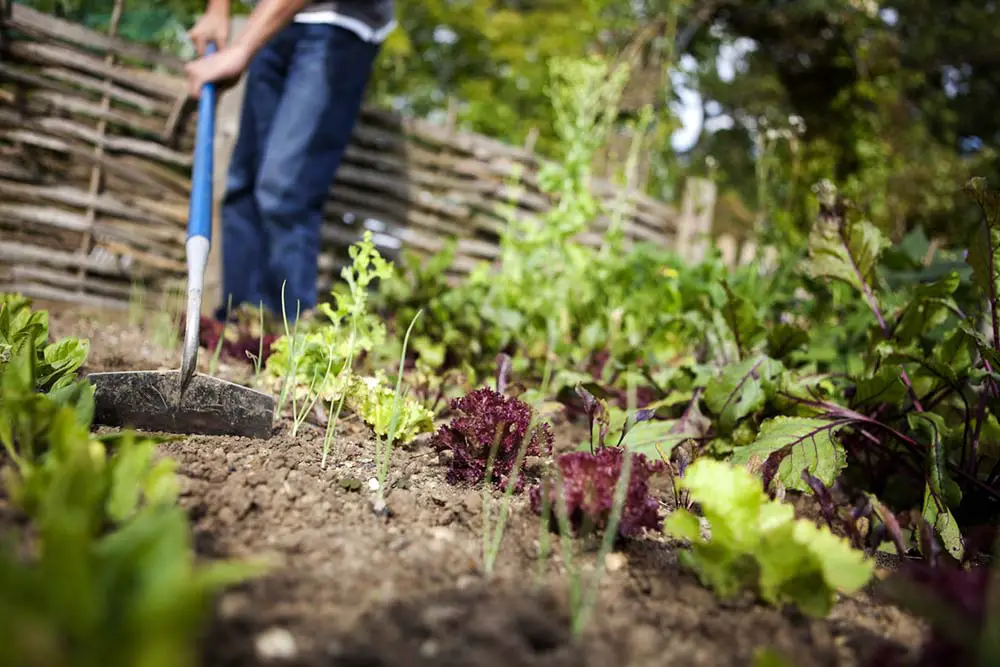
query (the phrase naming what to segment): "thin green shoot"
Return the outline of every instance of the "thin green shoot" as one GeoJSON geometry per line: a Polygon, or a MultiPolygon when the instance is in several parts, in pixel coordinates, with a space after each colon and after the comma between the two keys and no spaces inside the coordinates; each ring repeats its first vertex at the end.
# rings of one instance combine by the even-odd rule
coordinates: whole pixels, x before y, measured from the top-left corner
{"type": "Polygon", "coordinates": [[[535,577],[535,587],[541,586],[545,571],[545,563],[551,552],[550,530],[552,513],[552,505],[550,497],[550,489],[548,484],[541,485],[541,510],[536,570],[535,577]]]}
{"type": "Polygon", "coordinates": [[[416,313],[409,326],[404,337],[397,374],[392,414],[389,429],[384,444],[380,438],[376,437],[376,449],[377,475],[379,494],[384,498],[385,485],[388,474],[392,448],[396,435],[402,410],[402,381],[408,342],[413,328],[423,311],[422,309],[416,313]]]}
{"type": "Polygon", "coordinates": [[[262,301],[259,304],[259,344],[256,356],[251,352],[246,353],[248,357],[252,360],[254,368],[254,386],[259,388],[261,381],[261,376],[263,353],[264,338],[265,334],[264,329],[264,309],[262,301]]]}
{"type": "Polygon", "coordinates": [[[325,470],[333,439],[347,392],[351,376],[354,357],[356,336],[356,321],[352,320],[352,328],[348,346],[348,356],[341,372],[341,380],[337,385],[340,395],[335,410],[331,410],[331,415],[328,421],[324,438],[321,463],[321,468],[325,470]]]}
{"type": "MultiPolygon", "coordinates": [[[[173,332],[180,332],[182,329],[181,324],[186,314],[187,290],[185,285],[179,284],[173,289],[173,297],[170,302],[169,312],[171,317],[172,329],[173,332]]],[[[180,337],[175,334],[170,336],[170,345],[169,349],[172,351],[180,345],[180,337]]]]}
{"type": "Polygon", "coordinates": [[[553,318],[548,321],[548,337],[545,363],[543,373],[543,379],[539,396],[543,399],[548,396],[550,388],[553,371],[553,364],[555,353],[556,339],[559,332],[553,318]]]}
{"type": "Polygon", "coordinates": [[[209,375],[214,376],[216,371],[225,337],[226,329],[228,325],[231,314],[232,296],[230,293],[227,298],[227,302],[226,317],[212,356],[209,367],[209,375]]]}
{"type": "Polygon", "coordinates": [[[154,316],[152,340],[157,347],[173,352],[178,343],[178,333],[179,317],[183,296],[183,288],[175,284],[162,293],[160,297],[160,308],[154,316]]]}
{"type": "Polygon", "coordinates": [[[502,432],[498,427],[497,437],[489,455],[483,489],[483,517],[484,521],[483,540],[483,560],[485,572],[488,576],[492,574],[502,544],[514,490],[518,481],[521,467],[526,456],[528,447],[538,427],[536,418],[533,418],[522,439],[511,475],[507,481],[498,520],[491,527],[491,505],[492,495],[490,491],[492,484],[492,474],[502,432]]]}
{"type": "Polygon", "coordinates": [[[630,480],[633,461],[633,456],[629,450],[623,446],[622,461],[622,468],[614,492],[612,507],[607,525],[604,532],[597,558],[596,568],[582,596],[579,600],[579,605],[572,613],[572,632],[575,637],[579,638],[586,627],[596,602],[598,590],[606,569],[606,563],[607,557],[613,549],[625,503],[630,480]]]}
{"type": "MultiPolygon", "coordinates": [[[[572,553],[572,540],[573,532],[563,490],[564,482],[558,466],[554,466],[556,496],[555,505],[561,542],[561,549],[569,580],[569,592],[571,615],[571,631],[574,639],[579,639],[586,627],[596,603],[597,594],[606,570],[606,561],[613,548],[625,504],[632,471],[633,456],[624,442],[622,448],[622,467],[614,490],[612,506],[597,555],[596,568],[589,581],[584,584],[579,568],[575,566],[572,553]]],[[[633,412],[633,402],[630,398],[629,412],[633,412]]],[[[548,524],[542,523],[543,532],[548,529],[548,524]]],[[[585,526],[582,533],[589,533],[589,529],[585,526]]]]}
{"type": "Polygon", "coordinates": [[[312,379],[301,409],[297,412],[293,413],[293,420],[292,435],[293,437],[297,434],[298,430],[309,414],[314,408],[328,382],[333,365],[335,351],[332,344],[328,351],[328,364],[322,379],[317,386],[317,382],[318,372],[314,374],[312,379]]]}
{"type": "Polygon", "coordinates": [[[298,338],[298,329],[300,318],[299,308],[301,304],[297,303],[295,324],[290,333],[286,309],[285,288],[286,282],[283,282],[281,291],[282,309],[282,316],[285,335],[289,340],[289,354],[288,367],[283,382],[275,412],[275,420],[279,419],[288,396],[289,386],[297,381],[297,368],[299,352],[297,348],[298,338]]]}
{"type": "Polygon", "coordinates": [[[144,283],[138,279],[134,279],[131,284],[129,303],[129,324],[133,327],[140,327],[144,324],[146,305],[146,289],[144,283]]]}

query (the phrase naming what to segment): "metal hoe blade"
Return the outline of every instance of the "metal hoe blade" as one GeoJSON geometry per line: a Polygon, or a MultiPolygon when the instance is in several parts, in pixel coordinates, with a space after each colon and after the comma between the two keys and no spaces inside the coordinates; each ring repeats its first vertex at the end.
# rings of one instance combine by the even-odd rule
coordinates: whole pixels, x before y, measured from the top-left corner
{"type": "Polygon", "coordinates": [[[93,373],[87,377],[95,386],[95,424],[136,429],[143,431],[211,435],[231,435],[262,439],[272,436],[275,402],[272,396],[237,384],[202,374],[193,374],[183,392],[181,388],[181,373],[176,370],[166,371],[138,371],[93,373]]]}

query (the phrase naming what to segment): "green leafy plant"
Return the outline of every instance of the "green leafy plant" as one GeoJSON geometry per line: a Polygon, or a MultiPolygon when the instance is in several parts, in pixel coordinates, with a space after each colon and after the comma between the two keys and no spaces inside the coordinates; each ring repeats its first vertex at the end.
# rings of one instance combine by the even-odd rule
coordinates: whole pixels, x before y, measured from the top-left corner
{"type": "Polygon", "coordinates": [[[402,397],[387,384],[384,376],[380,371],[370,376],[355,373],[353,367],[357,356],[363,352],[369,352],[386,342],[386,329],[380,319],[368,310],[369,292],[372,282],[390,278],[393,266],[376,251],[370,232],[366,232],[362,241],[348,249],[353,263],[342,270],[345,288],[334,288],[335,307],[323,302],[318,309],[325,320],[304,325],[303,331],[288,331],[272,344],[272,352],[267,361],[266,370],[272,384],[281,383],[282,390],[291,397],[296,425],[300,424],[318,402],[329,405],[331,414],[324,437],[322,467],[326,464],[338,420],[344,407],[357,414],[383,439],[392,434],[394,441],[406,443],[432,427],[433,414],[409,396],[402,397]]]}
{"type": "Polygon", "coordinates": [[[178,486],[172,460],[153,457],[158,441],[128,432],[92,437],[93,389],[86,379],[75,380],[71,370],[85,362],[86,346],[64,343],[44,344],[45,311],[31,312],[26,301],[4,296],[0,317],[5,333],[5,359],[0,371],[0,440],[13,465],[2,469],[3,494],[30,520],[26,529],[10,532],[0,546],[0,663],[15,665],[176,665],[197,663],[201,639],[214,596],[225,587],[263,571],[261,565],[223,561],[197,565],[186,514],[175,502],[178,486]]]}
{"type": "Polygon", "coordinates": [[[40,392],[55,393],[67,388],[75,379],[77,370],[84,364],[89,353],[89,341],[69,336],[50,344],[47,311],[32,311],[30,299],[14,294],[0,294],[0,373],[4,373],[7,365],[25,346],[31,346],[33,356],[30,372],[35,382],[35,389],[40,392]]]}
{"type": "Polygon", "coordinates": [[[691,542],[691,550],[680,553],[680,561],[696,571],[703,582],[723,598],[730,598],[744,590],[754,591],[765,601],[772,604],[793,603],[805,613],[815,616],[826,616],[835,602],[837,593],[852,593],[867,584],[875,568],[862,552],[853,549],[847,541],[806,519],[796,519],[792,505],[769,500],[758,480],[744,468],[702,457],[689,466],[681,482],[701,508],[712,535],[705,540],[698,518],[688,510],[678,509],[666,520],[666,530],[671,536],[691,542]]]}
{"type": "MultiPolygon", "coordinates": [[[[989,273],[990,250],[969,254],[970,269],[957,252],[932,248],[917,234],[893,245],[828,183],[817,185],[817,218],[804,253],[766,281],[741,272],[722,281],[713,297],[692,305],[689,322],[711,336],[695,359],[652,375],[669,398],[653,406],[672,417],[697,414],[709,420],[690,433],[695,455],[706,454],[756,469],[769,493],[816,493],[830,525],[851,525],[861,517],[856,512],[873,498],[902,516],[915,509],[922,519],[906,522],[905,550],[932,556],[918,534],[926,524],[949,558],[960,561],[971,557],[963,529],[996,515],[994,500],[1000,497],[1000,451],[989,445],[1000,427],[995,413],[997,389],[991,370],[1000,359],[993,341],[977,329],[983,302],[991,303],[990,281],[974,278],[989,273]],[[837,486],[841,505],[821,496],[837,486]],[[675,399],[691,396],[687,405],[675,399]]],[[[865,533],[850,532],[856,547],[898,550],[877,522],[865,533]]],[[[992,194],[972,188],[984,207],[984,227],[997,224],[992,194]]]]}

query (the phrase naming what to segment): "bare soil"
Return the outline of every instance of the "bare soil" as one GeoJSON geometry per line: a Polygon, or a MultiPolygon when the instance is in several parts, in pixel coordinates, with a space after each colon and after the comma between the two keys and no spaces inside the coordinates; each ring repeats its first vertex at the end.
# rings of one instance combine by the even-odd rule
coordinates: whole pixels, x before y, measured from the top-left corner
{"type": "MultiPolygon", "coordinates": [[[[293,438],[286,422],[266,441],[219,437],[189,437],[163,445],[164,454],[177,459],[184,484],[182,502],[190,514],[199,552],[206,557],[265,557],[275,562],[271,574],[223,595],[204,647],[206,667],[272,665],[369,667],[436,666],[686,666],[751,665],[757,650],[770,646],[796,667],[866,664],[874,652],[889,645],[912,652],[920,642],[922,625],[896,609],[865,595],[842,600],[830,618],[820,622],[745,600],[723,604],[677,564],[675,550],[660,536],[650,535],[625,546],[610,558],[589,629],[577,643],[570,635],[566,569],[558,551],[544,562],[538,560],[539,521],[522,498],[516,502],[493,577],[482,574],[483,503],[480,489],[453,487],[444,481],[445,465],[423,439],[393,454],[388,516],[375,515],[365,486],[374,473],[374,446],[364,425],[348,420],[339,431],[326,471],[320,465],[322,430],[306,423],[293,438]]],[[[53,335],[89,336],[93,348],[87,370],[172,368],[179,364],[179,347],[172,353],[152,348],[147,335],[124,324],[122,318],[50,304],[36,304],[51,309],[53,335]]],[[[223,365],[217,373],[230,378],[245,376],[245,369],[223,365]]],[[[574,557],[590,572],[595,557],[592,550],[574,557]]],[[[567,444],[577,436],[560,434],[567,444]]]]}

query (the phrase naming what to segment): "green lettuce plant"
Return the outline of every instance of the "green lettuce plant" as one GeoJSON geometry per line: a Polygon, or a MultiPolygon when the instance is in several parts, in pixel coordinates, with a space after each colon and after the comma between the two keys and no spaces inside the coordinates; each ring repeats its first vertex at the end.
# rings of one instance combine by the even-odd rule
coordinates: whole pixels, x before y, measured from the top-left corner
{"type": "Polygon", "coordinates": [[[665,531],[673,537],[691,542],[691,549],[680,553],[680,562],[696,571],[701,580],[721,597],[730,598],[745,590],[755,591],[767,604],[793,604],[806,614],[819,617],[826,616],[836,601],[837,593],[852,593],[867,585],[875,567],[862,552],[852,548],[848,541],[806,519],[796,519],[792,505],[770,500],[763,490],[760,481],[744,468],[702,457],[689,467],[680,483],[701,509],[712,533],[707,540],[702,535],[698,518],[688,510],[678,509],[666,519],[665,531]]]}

